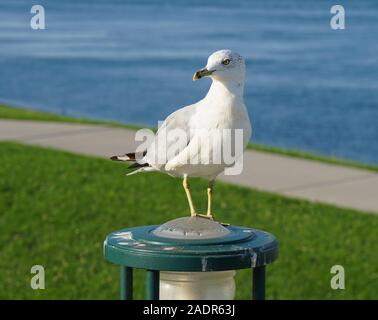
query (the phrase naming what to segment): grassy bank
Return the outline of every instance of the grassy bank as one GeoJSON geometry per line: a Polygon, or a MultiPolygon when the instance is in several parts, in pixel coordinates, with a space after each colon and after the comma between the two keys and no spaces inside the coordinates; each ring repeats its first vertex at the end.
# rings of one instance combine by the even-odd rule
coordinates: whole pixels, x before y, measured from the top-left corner
{"type": "MultiPolygon", "coordinates": [[[[0,254],[0,299],[28,299],[117,299],[119,268],[105,262],[102,255],[103,240],[109,232],[131,226],[162,223],[170,219],[188,214],[186,199],[179,180],[159,174],[146,174],[124,177],[125,165],[101,159],[86,157],[59,151],[10,143],[0,143],[0,240],[3,245],[0,254]],[[30,290],[30,268],[37,264],[44,265],[46,274],[46,290],[30,290]]],[[[239,187],[218,183],[214,195],[214,210],[220,220],[267,230],[276,235],[280,242],[280,258],[268,268],[267,297],[273,299],[376,299],[378,290],[378,236],[376,232],[378,225],[378,216],[292,199],[239,187]],[[344,265],[346,274],[346,290],[331,290],[330,285],[330,268],[336,264],[344,265]]],[[[250,271],[240,271],[237,276],[237,299],[250,299],[250,271]]],[[[205,207],[205,181],[194,180],[192,184],[194,198],[203,211],[205,207]]],[[[144,273],[138,270],[135,282],[136,298],[144,298],[144,273]]]]}
{"type": "Polygon", "coordinates": [[[85,118],[77,118],[68,116],[58,115],[53,113],[37,111],[32,109],[6,106],[0,103],[0,119],[6,119],[29,120],[44,121],[65,122],[85,124],[90,124],[107,125],[117,127],[133,129],[139,129],[142,127],[137,125],[127,124],[123,124],[112,121],[100,120],[96,120],[85,118]]]}
{"type": "MultiPolygon", "coordinates": [[[[11,107],[0,104],[0,119],[14,119],[29,120],[50,121],[67,122],[91,124],[103,124],[118,127],[122,127],[132,129],[140,129],[141,126],[125,124],[109,121],[104,121],[70,117],[58,115],[50,113],[37,111],[29,109],[11,107]]],[[[275,147],[255,144],[251,143],[248,147],[249,149],[264,152],[288,156],[298,158],[323,162],[326,163],[338,165],[369,170],[371,171],[378,172],[378,166],[371,165],[352,161],[329,157],[293,150],[287,150],[275,147]]]]}

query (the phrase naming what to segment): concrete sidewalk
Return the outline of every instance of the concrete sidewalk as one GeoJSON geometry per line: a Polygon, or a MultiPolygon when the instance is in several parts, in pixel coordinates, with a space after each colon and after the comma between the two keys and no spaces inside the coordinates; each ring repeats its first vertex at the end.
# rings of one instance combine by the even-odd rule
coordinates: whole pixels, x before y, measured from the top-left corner
{"type": "MultiPolygon", "coordinates": [[[[278,193],[283,195],[332,204],[340,206],[378,213],[378,174],[370,171],[345,167],[267,153],[247,150],[244,159],[244,170],[242,175],[234,176],[221,176],[220,180],[230,183],[278,193]]],[[[47,146],[83,154],[107,157],[116,154],[121,154],[136,147],[133,130],[97,125],[88,125],[32,121],[0,120],[0,141],[9,140],[36,145],[47,146]]]]}

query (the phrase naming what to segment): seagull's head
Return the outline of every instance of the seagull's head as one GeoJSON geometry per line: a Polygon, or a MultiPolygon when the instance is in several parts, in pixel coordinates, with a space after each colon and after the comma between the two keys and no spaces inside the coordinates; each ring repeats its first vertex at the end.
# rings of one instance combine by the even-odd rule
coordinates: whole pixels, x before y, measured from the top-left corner
{"type": "Polygon", "coordinates": [[[235,82],[241,85],[244,83],[245,75],[245,62],[242,56],[239,54],[230,50],[219,50],[210,55],[208,59],[206,67],[196,72],[193,77],[193,80],[197,80],[202,78],[208,76],[216,80],[223,82],[235,82]]]}

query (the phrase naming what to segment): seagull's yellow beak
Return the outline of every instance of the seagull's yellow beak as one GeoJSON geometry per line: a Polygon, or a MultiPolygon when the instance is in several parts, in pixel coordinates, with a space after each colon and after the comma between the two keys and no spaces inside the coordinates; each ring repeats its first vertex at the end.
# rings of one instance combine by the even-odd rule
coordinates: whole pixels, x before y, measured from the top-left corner
{"type": "Polygon", "coordinates": [[[205,68],[203,69],[202,69],[194,73],[193,77],[193,81],[195,81],[204,77],[207,76],[211,75],[213,72],[214,71],[209,71],[209,70],[205,68]]]}

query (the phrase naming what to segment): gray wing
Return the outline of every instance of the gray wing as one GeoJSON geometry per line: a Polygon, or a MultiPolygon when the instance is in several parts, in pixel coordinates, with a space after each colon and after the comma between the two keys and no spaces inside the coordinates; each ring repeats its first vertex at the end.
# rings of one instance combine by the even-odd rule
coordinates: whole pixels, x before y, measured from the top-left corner
{"type": "Polygon", "coordinates": [[[147,149],[147,151],[144,160],[148,164],[158,170],[164,170],[165,165],[169,160],[173,158],[189,144],[191,138],[190,125],[192,117],[196,113],[198,105],[196,103],[182,108],[170,114],[160,126],[152,142],[147,149]],[[169,139],[173,137],[177,139],[169,139]]]}

